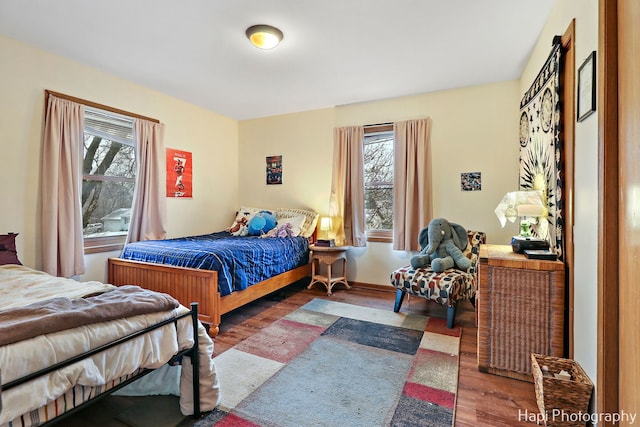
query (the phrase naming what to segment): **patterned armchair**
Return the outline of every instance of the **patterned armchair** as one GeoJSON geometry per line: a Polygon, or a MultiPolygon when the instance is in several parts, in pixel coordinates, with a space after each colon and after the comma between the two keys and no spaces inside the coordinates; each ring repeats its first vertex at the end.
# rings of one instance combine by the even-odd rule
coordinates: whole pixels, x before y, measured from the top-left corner
{"type": "Polygon", "coordinates": [[[393,286],[397,288],[394,308],[394,312],[399,312],[406,293],[412,294],[447,306],[447,327],[453,329],[457,303],[462,300],[470,300],[475,308],[475,296],[477,288],[479,248],[487,240],[484,232],[468,230],[469,244],[464,253],[471,261],[471,267],[465,271],[453,268],[437,273],[432,270],[430,266],[424,268],[414,269],[409,265],[398,269],[391,273],[390,279],[393,286]]]}

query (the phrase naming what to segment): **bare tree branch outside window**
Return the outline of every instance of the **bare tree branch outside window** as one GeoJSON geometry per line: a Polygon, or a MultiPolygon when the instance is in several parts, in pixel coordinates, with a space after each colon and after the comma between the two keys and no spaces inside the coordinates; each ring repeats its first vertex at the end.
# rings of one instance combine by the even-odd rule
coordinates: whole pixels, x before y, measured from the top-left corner
{"type": "Polygon", "coordinates": [[[84,143],[84,154],[82,167],[83,179],[82,195],[83,233],[85,238],[111,236],[126,235],[128,228],[135,184],[135,174],[136,170],[135,151],[131,140],[132,128],[132,123],[116,118],[112,118],[107,114],[100,115],[97,113],[89,119],[85,118],[85,123],[89,121],[93,127],[85,126],[84,143]]]}
{"type": "Polygon", "coordinates": [[[366,230],[392,230],[393,224],[393,132],[378,132],[380,133],[365,134],[364,149],[364,179],[365,183],[364,194],[366,230]]]}

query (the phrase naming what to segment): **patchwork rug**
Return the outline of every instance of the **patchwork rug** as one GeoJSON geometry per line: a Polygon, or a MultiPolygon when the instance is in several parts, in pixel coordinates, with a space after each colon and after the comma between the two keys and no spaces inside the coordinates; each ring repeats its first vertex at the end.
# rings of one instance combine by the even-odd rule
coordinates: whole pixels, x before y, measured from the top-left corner
{"type": "Polygon", "coordinates": [[[196,424],[197,427],[252,426],[272,427],[301,426],[453,426],[459,364],[460,328],[446,329],[446,320],[319,299],[315,299],[215,358],[216,367],[221,387],[221,403],[218,408],[196,424]]]}

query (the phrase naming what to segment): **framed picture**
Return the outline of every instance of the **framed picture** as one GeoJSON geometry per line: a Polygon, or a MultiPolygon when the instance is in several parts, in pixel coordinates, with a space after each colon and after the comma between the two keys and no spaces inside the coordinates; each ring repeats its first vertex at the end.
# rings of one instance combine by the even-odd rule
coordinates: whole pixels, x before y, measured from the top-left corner
{"type": "Polygon", "coordinates": [[[461,173],[461,191],[481,191],[481,172],[467,172],[465,173],[461,173]]]}
{"type": "Polygon", "coordinates": [[[166,196],[173,198],[192,198],[192,153],[180,150],[168,148],[166,150],[166,196]]]}
{"type": "Polygon", "coordinates": [[[266,156],[266,185],[278,185],[282,184],[282,155],[277,156],[266,156]]]}
{"type": "Polygon", "coordinates": [[[581,122],[596,110],[596,53],[594,50],[578,69],[578,82],[577,105],[577,120],[581,122]]]}

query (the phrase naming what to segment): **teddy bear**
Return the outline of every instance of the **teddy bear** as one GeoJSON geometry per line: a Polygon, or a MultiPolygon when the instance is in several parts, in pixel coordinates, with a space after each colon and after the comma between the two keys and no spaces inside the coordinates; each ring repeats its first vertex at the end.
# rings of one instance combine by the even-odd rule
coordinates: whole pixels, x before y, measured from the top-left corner
{"type": "Polygon", "coordinates": [[[462,270],[466,270],[471,267],[471,261],[465,256],[464,252],[468,243],[468,237],[466,229],[458,224],[452,223],[443,218],[436,218],[431,221],[428,226],[420,231],[418,239],[421,249],[420,253],[411,258],[411,265],[414,269],[421,268],[431,265],[433,271],[439,273],[449,268],[455,267],[462,270]]]}

